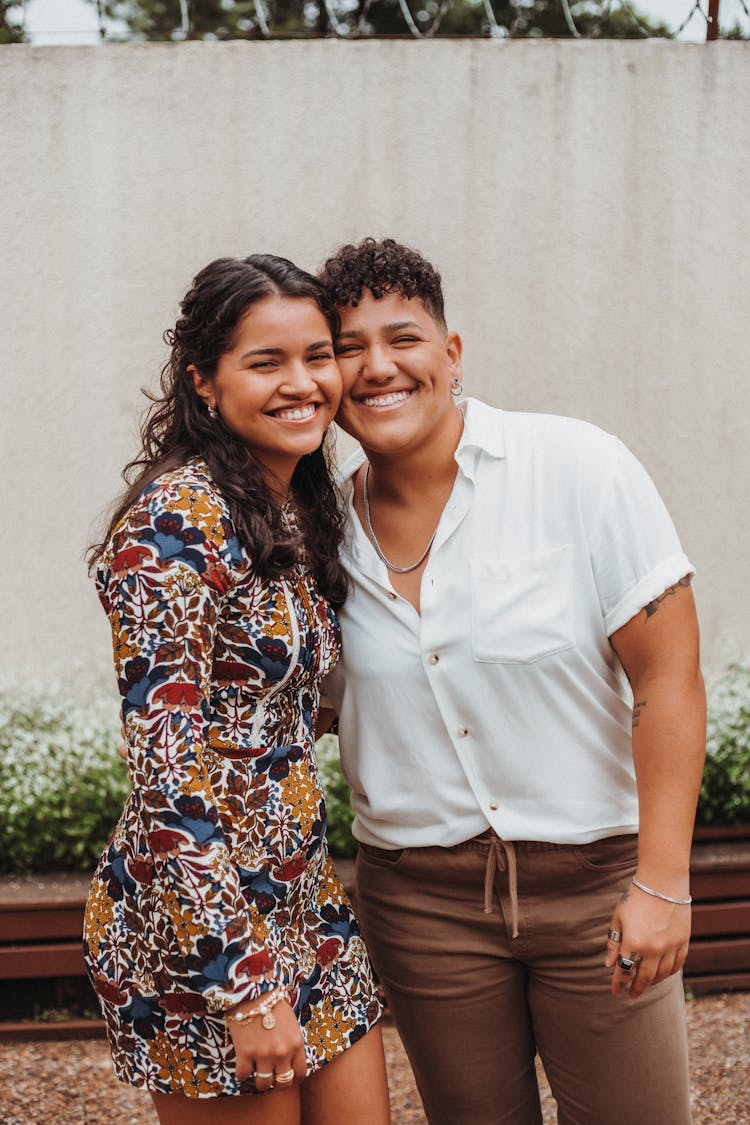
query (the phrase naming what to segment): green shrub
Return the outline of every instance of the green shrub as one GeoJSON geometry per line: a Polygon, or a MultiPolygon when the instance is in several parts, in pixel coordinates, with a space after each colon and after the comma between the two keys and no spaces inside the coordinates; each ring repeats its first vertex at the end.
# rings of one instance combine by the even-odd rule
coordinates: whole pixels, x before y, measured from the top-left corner
{"type": "Polygon", "coordinates": [[[697,814],[697,823],[704,825],[730,825],[750,823],[750,663],[736,663],[729,666],[723,673],[708,684],[707,756],[697,814]]]}
{"type": "Polygon", "coordinates": [[[328,817],[327,834],[329,849],[333,856],[339,858],[350,858],[356,854],[357,843],[351,833],[351,826],[353,818],[349,797],[350,790],[342,772],[339,758],[337,737],[333,735],[325,735],[316,743],[316,753],[321,781],[325,793],[328,817]]]}
{"type": "Polygon", "coordinates": [[[0,873],[40,870],[89,870],[94,866],[120,814],[129,786],[126,767],[115,752],[120,740],[118,710],[112,696],[98,688],[74,688],[60,683],[51,685],[19,680],[0,684],[0,873]]]}

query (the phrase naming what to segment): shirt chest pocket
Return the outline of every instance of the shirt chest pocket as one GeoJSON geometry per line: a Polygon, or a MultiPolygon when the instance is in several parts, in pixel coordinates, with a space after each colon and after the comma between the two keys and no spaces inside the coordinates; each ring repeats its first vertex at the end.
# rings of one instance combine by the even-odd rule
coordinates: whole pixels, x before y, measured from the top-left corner
{"type": "Polygon", "coordinates": [[[503,663],[530,663],[573,647],[575,643],[572,615],[572,546],[566,545],[554,550],[518,559],[471,559],[472,645],[476,661],[503,663]]]}

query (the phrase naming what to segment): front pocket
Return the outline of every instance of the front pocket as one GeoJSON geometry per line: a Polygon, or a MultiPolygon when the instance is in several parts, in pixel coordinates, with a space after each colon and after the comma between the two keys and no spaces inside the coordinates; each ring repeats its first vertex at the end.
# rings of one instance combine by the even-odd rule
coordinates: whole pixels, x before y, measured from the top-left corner
{"type": "Polygon", "coordinates": [[[472,646],[475,660],[483,662],[512,663],[530,663],[573,647],[575,643],[571,607],[572,585],[572,545],[565,545],[554,550],[524,558],[505,560],[475,558],[471,560],[472,646]]]}
{"type": "Polygon", "coordinates": [[[398,865],[401,861],[407,849],[384,849],[361,842],[359,844],[359,853],[362,858],[371,863],[388,867],[393,867],[398,865]]]}
{"type": "Polygon", "coordinates": [[[626,834],[611,837],[607,837],[582,845],[575,845],[574,850],[575,854],[582,867],[590,871],[615,871],[627,868],[635,870],[638,850],[638,834],[626,834]]]}

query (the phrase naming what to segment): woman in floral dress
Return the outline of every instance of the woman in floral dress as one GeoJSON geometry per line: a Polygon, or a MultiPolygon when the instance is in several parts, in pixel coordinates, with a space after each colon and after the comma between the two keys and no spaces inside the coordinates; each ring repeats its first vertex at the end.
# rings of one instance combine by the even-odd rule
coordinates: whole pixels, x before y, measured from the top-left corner
{"type": "Polygon", "coordinates": [[[94,876],[87,907],[83,944],[87,965],[104,1012],[117,1078],[150,1091],[162,1124],[205,1122],[208,1098],[212,1124],[270,1122],[276,1125],[387,1125],[389,1113],[377,997],[357,924],[326,851],[325,808],[313,754],[320,679],[337,660],[339,638],[334,609],[344,601],[345,581],[337,558],[342,527],[322,443],[339,401],[340,382],[331,344],[335,316],[316,281],[284,259],[264,255],[214,261],[196,276],[168,342],[172,351],[145,428],[134,479],[118,505],[104,542],[92,551],[99,595],[110,622],[133,791],[94,876]]]}

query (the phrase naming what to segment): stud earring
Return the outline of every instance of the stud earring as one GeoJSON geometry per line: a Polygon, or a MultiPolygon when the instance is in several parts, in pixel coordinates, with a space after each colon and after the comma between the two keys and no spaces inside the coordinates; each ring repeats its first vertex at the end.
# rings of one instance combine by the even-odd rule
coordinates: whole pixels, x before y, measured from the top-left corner
{"type": "Polygon", "coordinates": [[[207,403],[207,412],[211,420],[214,421],[218,418],[218,413],[211,405],[207,403]]]}
{"type": "Polygon", "coordinates": [[[457,376],[453,376],[451,380],[451,392],[452,396],[457,397],[461,396],[462,390],[462,383],[461,379],[457,376]]]}

